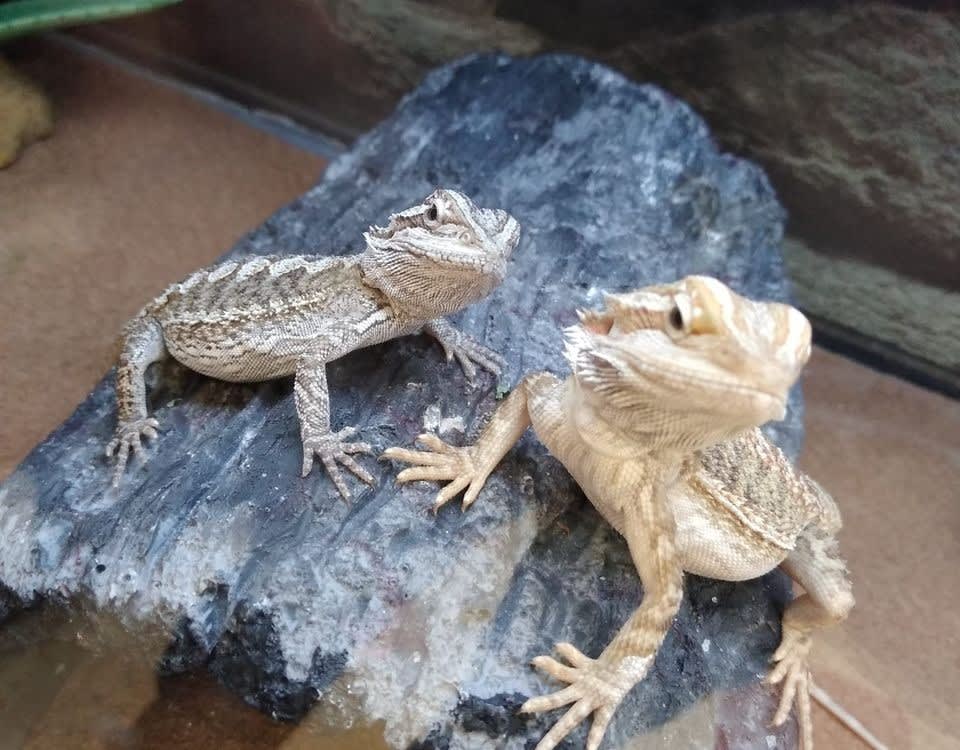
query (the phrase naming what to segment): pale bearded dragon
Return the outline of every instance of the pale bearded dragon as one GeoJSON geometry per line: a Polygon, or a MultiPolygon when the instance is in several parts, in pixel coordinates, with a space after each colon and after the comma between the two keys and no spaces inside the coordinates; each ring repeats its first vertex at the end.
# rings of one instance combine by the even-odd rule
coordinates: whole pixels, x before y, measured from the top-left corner
{"type": "Polygon", "coordinates": [[[782,725],[796,701],[802,748],[812,748],[808,659],[812,631],[845,618],[853,604],[849,579],[834,538],[842,523],[835,502],[815,482],[795,470],[783,454],[756,428],[768,420],[784,418],[787,393],[810,355],[810,327],[803,314],[787,305],[752,301],[739,296],[715,279],[695,276],[674,283],[606,297],[606,310],[581,314],[581,324],[567,329],[567,355],[573,374],[564,380],[547,373],[528,375],[499,407],[475,446],[454,447],[427,433],[417,438],[429,451],[390,448],[384,456],[416,465],[399,473],[398,481],[451,480],[436,496],[437,508],[465,489],[464,508],[472,504],[495,466],[531,423],[538,437],[567,468],[596,508],[625,537],[643,585],[643,602],[600,655],[592,659],[567,642],[555,647],[566,663],[541,655],[532,664],[569,686],[553,694],[528,700],[520,710],[537,713],[573,704],[537,745],[537,750],[551,750],[584,719],[594,714],[586,748],[597,749],[615,710],[627,692],[645,676],[682,600],[684,571],[725,580],[750,580],[779,566],[806,589],[784,613],[781,640],[768,681],[784,684],[773,724],[782,725]]]}
{"type": "Polygon", "coordinates": [[[520,226],[506,211],[478,208],[468,197],[451,190],[437,190],[422,203],[390,217],[387,227],[372,227],[364,235],[367,249],[359,255],[340,257],[306,256],[261,256],[230,260],[197,272],[169,288],[143,309],[124,329],[116,377],[118,425],[106,455],[118,454],[113,483],[118,484],[131,451],[142,456],[141,436],[156,437],[157,420],[148,416],[144,380],[146,367],[169,355],[196,372],[224,380],[246,382],[292,375],[303,448],[302,474],[306,477],[317,454],[345,500],[351,496],[337,464],[341,464],[366,483],[373,483],[373,477],[349,455],[372,452],[369,443],[345,441],[357,431],[351,426],[332,432],[325,364],[353,350],[423,330],[439,340],[449,361],[455,356],[471,381],[479,364],[499,375],[503,359],[456,329],[442,318],[486,296],[504,277],[509,256],[518,242],[520,226]]]}

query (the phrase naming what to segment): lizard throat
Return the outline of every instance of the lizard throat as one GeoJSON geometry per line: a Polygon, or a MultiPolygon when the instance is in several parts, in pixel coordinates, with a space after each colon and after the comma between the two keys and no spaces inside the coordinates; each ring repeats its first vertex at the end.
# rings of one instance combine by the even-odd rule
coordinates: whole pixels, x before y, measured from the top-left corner
{"type": "Polygon", "coordinates": [[[421,320],[429,320],[454,313],[486,296],[501,279],[478,273],[468,277],[461,269],[445,274],[442,269],[414,264],[402,265],[368,251],[361,257],[361,278],[364,283],[384,294],[391,306],[409,317],[421,320]]]}

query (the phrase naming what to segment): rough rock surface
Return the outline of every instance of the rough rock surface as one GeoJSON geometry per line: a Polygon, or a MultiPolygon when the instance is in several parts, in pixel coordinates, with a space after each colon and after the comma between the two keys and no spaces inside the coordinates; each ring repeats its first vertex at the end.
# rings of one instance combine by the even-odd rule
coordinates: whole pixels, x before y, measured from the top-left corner
{"type": "MultiPolygon", "coordinates": [[[[118,614],[132,625],[160,624],[174,633],[160,668],[173,672],[206,665],[227,685],[276,717],[298,718],[322,695],[316,712],[335,727],[383,720],[391,747],[524,747],[557,717],[521,718],[513,711],[523,697],[551,689],[526,663],[561,639],[597,654],[641,599],[640,587],[623,541],[594,513],[563,468],[529,435],[508,455],[469,514],[447,507],[435,518],[427,512],[436,486],[394,487],[392,467],[367,460],[381,480],[347,507],[321,472],[299,478],[300,444],[289,380],[246,386],[217,383],[168,364],[152,371],[151,402],[163,429],[144,469],[129,472],[119,493],[109,489],[110,470],[101,453],[116,420],[109,376],[65,423],[35,450],[0,489],[0,614],[45,597],[66,597],[118,614]]],[[[712,273],[745,293],[769,299],[787,296],[779,252],[784,214],[760,168],[716,151],[704,124],[685,104],[578,58],[555,56],[524,60],[482,55],[436,71],[384,122],[329,167],[321,183],[243,239],[231,253],[358,251],[362,229],[441,185],[462,189],[485,205],[506,206],[525,227],[506,282],[488,299],[458,316],[458,324],[509,358],[503,388],[534,367],[564,372],[560,329],[608,290],[623,290],[693,272],[712,273]]],[[[736,585],[689,578],[687,598],[648,678],[629,695],[609,731],[606,747],[622,747],[630,736],[655,729],[706,694],[749,686],[762,674],[779,636],[779,616],[789,589],[782,575],[736,585]]],[[[377,448],[408,444],[425,426],[462,441],[495,405],[496,387],[489,378],[473,389],[426,337],[411,337],[352,354],[329,367],[334,426],[354,423],[377,448]]],[[[750,747],[790,746],[794,731],[768,732],[768,692],[751,687],[751,710],[718,697],[710,724],[689,747],[750,747]]],[[[801,434],[798,398],[793,399],[788,419],[774,430],[779,444],[795,455],[801,434]]]]}
{"type": "Polygon", "coordinates": [[[950,291],[904,277],[881,267],[855,260],[824,256],[811,250],[803,242],[788,236],[784,244],[784,258],[797,302],[814,321],[823,344],[827,335],[842,336],[843,332],[827,331],[829,323],[839,323],[855,329],[856,343],[880,342],[888,360],[910,363],[914,379],[926,370],[933,383],[941,388],[953,388],[953,393],[960,396],[960,304],[960,291],[950,291]]]}
{"type": "Polygon", "coordinates": [[[954,116],[960,99],[960,82],[954,72],[960,64],[960,16],[918,11],[876,2],[834,13],[815,9],[750,17],[735,23],[711,25],[684,36],[626,46],[612,57],[613,65],[635,77],[649,76],[690,102],[710,123],[724,143],[750,154],[764,165],[790,211],[790,230],[819,252],[859,258],[948,289],[960,290],[960,210],[956,201],[960,161],[955,145],[960,139],[960,121],[954,116]]]}

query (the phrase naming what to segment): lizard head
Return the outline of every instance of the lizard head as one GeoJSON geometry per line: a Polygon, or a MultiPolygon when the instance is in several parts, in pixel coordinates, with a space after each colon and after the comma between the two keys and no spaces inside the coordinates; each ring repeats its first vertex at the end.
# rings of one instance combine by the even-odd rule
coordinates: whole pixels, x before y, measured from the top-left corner
{"type": "Polygon", "coordinates": [[[520,225],[507,211],[477,207],[467,196],[452,190],[438,189],[420,204],[391,216],[387,227],[372,227],[364,235],[367,244],[362,263],[365,278],[388,295],[393,303],[418,317],[431,318],[454,312],[488,295],[504,279],[508,259],[519,239],[520,225]]]}
{"type": "Polygon", "coordinates": [[[789,305],[748,300],[711,277],[691,276],[672,284],[652,286],[630,293],[605,295],[605,310],[580,313],[581,324],[567,329],[567,354],[583,398],[601,417],[623,432],[642,437],[652,445],[694,448],[704,447],[771,420],[784,418],[788,392],[810,355],[811,328],[804,315],[789,305]]]}

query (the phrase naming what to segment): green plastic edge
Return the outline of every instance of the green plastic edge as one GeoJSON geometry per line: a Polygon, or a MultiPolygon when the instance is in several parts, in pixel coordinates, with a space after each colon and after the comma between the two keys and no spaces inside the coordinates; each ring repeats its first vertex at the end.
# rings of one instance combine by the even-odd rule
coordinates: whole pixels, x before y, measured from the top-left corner
{"type": "Polygon", "coordinates": [[[85,23],[130,15],[174,4],[181,0],[113,0],[102,2],[91,0],[15,0],[11,2],[0,2],[0,41],[46,29],[67,25],[85,23]]]}

